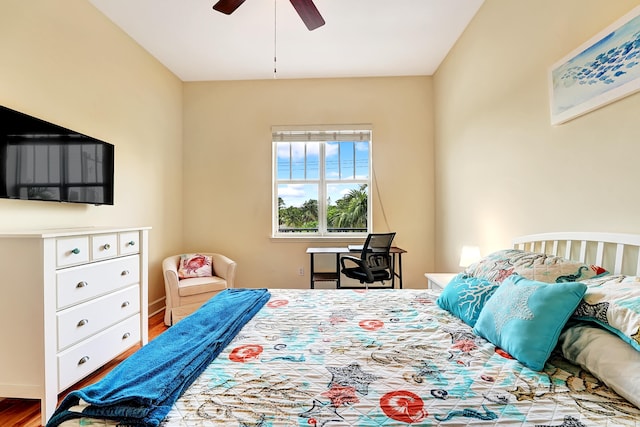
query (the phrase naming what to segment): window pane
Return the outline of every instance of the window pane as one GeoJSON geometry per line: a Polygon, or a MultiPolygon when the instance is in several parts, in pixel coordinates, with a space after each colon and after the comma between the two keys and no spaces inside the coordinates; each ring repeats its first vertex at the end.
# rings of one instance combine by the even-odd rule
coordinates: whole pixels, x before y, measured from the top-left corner
{"type": "Polygon", "coordinates": [[[332,180],[341,179],[345,180],[358,179],[368,179],[369,173],[369,142],[328,142],[326,145],[326,178],[332,180]]]}
{"type": "Polygon", "coordinates": [[[368,186],[365,184],[327,184],[328,203],[327,214],[328,224],[327,231],[336,233],[341,232],[367,232],[368,208],[368,186]]]}
{"type": "Polygon", "coordinates": [[[325,145],[325,179],[340,179],[340,170],[339,157],[340,151],[338,142],[327,142],[325,145]]]}
{"type": "Polygon", "coordinates": [[[355,153],[356,179],[369,179],[369,146],[370,146],[368,142],[355,142],[355,153]]]}
{"type": "Polygon", "coordinates": [[[277,143],[276,151],[277,175],[277,180],[284,180],[291,179],[291,172],[290,143],[277,143]]]}
{"type": "Polygon", "coordinates": [[[340,173],[341,179],[354,179],[355,175],[354,162],[355,155],[354,154],[354,142],[340,142],[340,173]]]}
{"type": "Polygon", "coordinates": [[[297,179],[295,180],[305,179],[306,165],[306,158],[305,153],[306,145],[299,143],[292,143],[291,146],[291,156],[292,172],[291,179],[297,179]]]}
{"type": "Polygon", "coordinates": [[[318,232],[318,186],[310,184],[278,184],[278,232],[318,232]]]}
{"type": "Polygon", "coordinates": [[[306,168],[306,179],[317,180],[320,175],[319,171],[320,165],[319,158],[320,148],[320,144],[317,142],[310,142],[306,144],[307,153],[306,154],[307,161],[306,168]]]}
{"type": "Polygon", "coordinates": [[[277,180],[305,180],[310,179],[315,180],[319,178],[319,142],[291,142],[279,142],[277,145],[277,180]]]}

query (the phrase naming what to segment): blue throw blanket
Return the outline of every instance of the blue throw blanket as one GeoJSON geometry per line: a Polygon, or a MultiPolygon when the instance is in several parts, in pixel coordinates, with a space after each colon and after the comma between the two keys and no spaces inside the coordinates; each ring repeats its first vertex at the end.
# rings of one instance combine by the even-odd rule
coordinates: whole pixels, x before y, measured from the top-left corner
{"type": "Polygon", "coordinates": [[[158,426],[168,413],[174,403],[188,387],[232,340],[241,329],[270,298],[270,293],[265,289],[227,289],[206,302],[199,310],[174,325],[121,363],[106,375],[101,381],[70,393],[61,403],[46,426],[53,427],[69,419],[84,417],[115,420],[126,426],[158,426]],[[80,412],[71,409],[81,399],[90,404],[80,412]]]}

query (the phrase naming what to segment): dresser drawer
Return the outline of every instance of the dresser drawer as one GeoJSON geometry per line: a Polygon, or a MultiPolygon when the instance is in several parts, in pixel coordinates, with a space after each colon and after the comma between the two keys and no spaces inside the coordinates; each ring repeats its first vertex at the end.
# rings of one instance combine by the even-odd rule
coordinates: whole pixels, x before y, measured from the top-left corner
{"type": "Polygon", "coordinates": [[[95,260],[110,258],[114,257],[118,255],[118,238],[117,234],[103,234],[99,235],[95,235],[91,236],[92,259],[95,260]]]}
{"type": "Polygon", "coordinates": [[[82,342],[58,354],[58,392],[62,391],[89,374],[140,341],[140,314],[137,314],[82,342]]]}
{"type": "Polygon", "coordinates": [[[66,309],[57,313],[58,350],[61,350],[119,322],[140,311],[140,293],[138,284],[124,289],[66,309]]]}
{"type": "Polygon", "coordinates": [[[89,248],[89,240],[88,236],[81,236],[79,237],[61,238],[56,240],[56,263],[57,267],[63,267],[81,263],[85,263],[89,261],[90,257],[89,248]]]}
{"type": "Polygon", "coordinates": [[[57,308],[61,309],[90,299],[139,282],[140,278],[140,266],[139,255],[107,260],[57,271],[57,308]]]}
{"type": "Polygon", "coordinates": [[[140,250],[140,233],[136,231],[131,232],[125,232],[119,233],[119,247],[120,255],[126,255],[138,253],[140,250]]]}

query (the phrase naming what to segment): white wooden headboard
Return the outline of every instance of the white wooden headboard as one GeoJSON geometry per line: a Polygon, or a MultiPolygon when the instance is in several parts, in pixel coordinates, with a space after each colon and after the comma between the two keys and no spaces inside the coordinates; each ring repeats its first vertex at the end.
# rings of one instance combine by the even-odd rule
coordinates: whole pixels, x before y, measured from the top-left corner
{"type": "Polygon", "coordinates": [[[514,248],[519,249],[558,256],[604,267],[612,274],[640,275],[640,235],[632,234],[592,232],[554,232],[529,235],[513,238],[512,243],[514,248]]]}

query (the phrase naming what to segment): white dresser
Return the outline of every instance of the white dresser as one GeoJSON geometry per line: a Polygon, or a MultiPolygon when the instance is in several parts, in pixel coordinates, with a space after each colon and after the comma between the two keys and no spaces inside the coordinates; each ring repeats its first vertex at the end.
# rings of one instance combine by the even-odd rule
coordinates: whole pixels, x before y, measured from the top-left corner
{"type": "Polygon", "coordinates": [[[147,301],[148,271],[148,227],[134,228],[97,228],[92,228],[0,233],[0,397],[29,398],[40,399],[43,426],[57,406],[58,394],[134,345],[148,342],[148,305],[147,301]]]}

